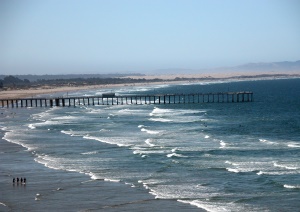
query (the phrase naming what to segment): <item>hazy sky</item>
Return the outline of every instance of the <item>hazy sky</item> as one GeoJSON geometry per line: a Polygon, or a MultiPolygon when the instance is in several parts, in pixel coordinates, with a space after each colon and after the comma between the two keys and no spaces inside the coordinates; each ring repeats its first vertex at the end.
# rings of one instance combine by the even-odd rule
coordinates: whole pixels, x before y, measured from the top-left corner
{"type": "Polygon", "coordinates": [[[251,62],[295,61],[300,59],[300,0],[295,0],[0,0],[0,74],[38,74],[89,73],[145,72],[158,69],[177,68],[198,69],[225,66],[233,66],[251,62]]]}

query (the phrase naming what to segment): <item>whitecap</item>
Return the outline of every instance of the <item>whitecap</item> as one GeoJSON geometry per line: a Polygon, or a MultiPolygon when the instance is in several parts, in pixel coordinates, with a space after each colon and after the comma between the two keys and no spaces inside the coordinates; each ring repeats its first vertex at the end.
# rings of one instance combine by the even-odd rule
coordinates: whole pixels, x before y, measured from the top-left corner
{"type": "Polygon", "coordinates": [[[61,133],[72,136],[79,136],[75,134],[74,131],[70,130],[69,131],[63,130],[61,130],[61,133]]]}
{"type": "Polygon", "coordinates": [[[98,137],[86,135],[87,136],[83,136],[84,139],[94,140],[99,141],[104,143],[116,145],[120,147],[128,146],[132,146],[128,143],[124,143],[127,141],[123,138],[112,138],[98,137]]]}
{"type": "Polygon", "coordinates": [[[300,189],[300,185],[289,185],[286,184],[282,187],[286,188],[291,189],[300,189]]]}
{"type": "Polygon", "coordinates": [[[264,139],[259,139],[259,141],[264,143],[273,145],[277,143],[275,142],[274,142],[264,139]]]}
{"type": "Polygon", "coordinates": [[[221,139],[220,144],[221,145],[220,148],[225,148],[227,144],[223,141],[221,139]]]}
{"type": "Polygon", "coordinates": [[[260,171],[255,174],[259,175],[263,175],[265,173],[261,171],[260,171]]]}
{"type": "Polygon", "coordinates": [[[236,166],[239,164],[229,161],[225,161],[226,164],[230,164],[236,166]]]}
{"type": "Polygon", "coordinates": [[[149,134],[159,134],[161,131],[148,130],[144,128],[141,128],[141,131],[145,132],[149,134]]]}
{"type": "Polygon", "coordinates": [[[233,202],[228,203],[224,202],[224,203],[219,202],[203,201],[199,200],[195,200],[189,201],[191,200],[185,200],[179,199],[176,201],[183,203],[189,204],[205,210],[211,212],[221,211],[225,212],[230,211],[253,211],[251,210],[258,211],[262,211],[258,208],[254,208],[250,207],[248,209],[247,205],[235,203],[233,202]]]}
{"type": "Polygon", "coordinates": [[[172,152],[176,152],[178,150],[177,146],[176,148],[174,148],[170,151],[172,152]]]}
{"type": "Polygon", "coordinates": [[[133,154],[145,155],[146,153],[147,155],[150,154],[164,154],[167,152],[163,150],[153,150],[141,149],[139,150],[135,150],[134,149],[133,154]]]}
{"type": "Polygon", "coordinates": [[[145,143],[149,145],[150,147],[154,147],[155,145],[150,142],[153,142],[153,139],[146,139],[145,143]]]}
{"type": "Polygon", "coordinates": [[[230,172],[239,173],[240,171],[238,169],[230,168],[226,168],[226,170],[230,172]]]}
{"type": "Polygon", "coordinates": [[[89,152],[79,153],[82,155],[88,155],[97,154],[99,152],[97,151],[93,151],[89,152]]]}
{"type": "Polygon", "coordinates": [[[280,164],[279,165],[276,161],[274,164],[275,167],[285,168],[284,169],[294,170],[298,169],[298,167],[294,167],[286,165],[280,164]]]}
{"type": "Polygon", "coordinates": [[[164,115],[168,113],[172,113],[172,110],[170,109],[161,109],[157,107],[154,107],[153,111],[148,115],[153,116],[157,116],[164,115]]]}
{"type": "Polygon", "coordinates": [[[172,154],[167,154],[167,157],[189,157],[187,156],[183,156],[185,155],[174,153],[170,153],[172,154]]]}
{"type": "Polygon", "coordinates": [[[91,172],[87,173],[86,174],[90,176],[92,180],[105,180],[103,178],[99,177],[95,174],[91,172]]]}
{"type": "Polygon", "coordinates": [[[157,122],[172,122],[172,120],[163,118],[151,118],[148,120],[152,121],[157,122]]]}
{"type": "Polygon", "coordinates": [[[36,129],[35,125],[34,124],[30,124],[29,123],[28,128],[32,129],[36,129]]]}
{"type": "Polygon", "coordinates": [[[293,148],[300,148],[300,144],[296,143],[290,143],[286,146],[293,148]]]}
{"type": "Polygon", "coordinates": [[[2,205],[6,207],[7,205],[1,202],[0,201],[0,205],[2,205]]]}
{"type": "Polygon", "coordinates": [[[114,179],[104,179],[104,181],[115,182],[120,182],[120,180],[114,179]]]}
{"type": "Polygon", "coordinates": [[[298,174],[298,172],[294,171],[260,171],[256,174],[259,175],[285,175],[294,174],[298,174]]]}

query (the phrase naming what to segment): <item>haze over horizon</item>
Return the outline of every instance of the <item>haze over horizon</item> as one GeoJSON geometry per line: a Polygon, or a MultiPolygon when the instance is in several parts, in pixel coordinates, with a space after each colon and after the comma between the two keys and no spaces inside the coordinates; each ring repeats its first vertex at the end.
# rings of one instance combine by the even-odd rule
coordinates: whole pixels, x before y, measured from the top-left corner
{"type": "Polygon", "coordinates": [[[74,0],[46,0],[42,1],[34,0],[2,0],[0,4],[0,74],[96,74],[121,73],[148,73],[154,70],[167,69],[188,69],[199,70],[209,68],[236,66],[249,63],[264,62],[297,61],[300,57],[300,2],[296,0],[260,0],[246,1],[230,0],[226,1],[204,0],[189,0],[185,1],[175,0],[120,0],[102,1],[90,0],[86,1],[74,0]]]}

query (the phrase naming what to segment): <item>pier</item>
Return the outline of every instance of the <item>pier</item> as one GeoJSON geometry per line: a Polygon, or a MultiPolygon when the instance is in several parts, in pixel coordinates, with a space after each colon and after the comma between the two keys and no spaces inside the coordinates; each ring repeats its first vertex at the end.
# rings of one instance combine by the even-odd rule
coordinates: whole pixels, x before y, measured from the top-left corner
{"type": "Polygon", "coordinates": [[[208,103],[228,103],[253,102],[253,92],[245,91],[240,92],[229,92],[207,93],[179,94],[168,94],[138,95],[117,95],[111,94],[109,95],[105,94],[98,96],[65,97],[33,98],[11,99],[0,99],[1,106],[2,108],[37,107],[65,107],[85,105],[111,105],[148,104],[185,104],[208,103]]]}

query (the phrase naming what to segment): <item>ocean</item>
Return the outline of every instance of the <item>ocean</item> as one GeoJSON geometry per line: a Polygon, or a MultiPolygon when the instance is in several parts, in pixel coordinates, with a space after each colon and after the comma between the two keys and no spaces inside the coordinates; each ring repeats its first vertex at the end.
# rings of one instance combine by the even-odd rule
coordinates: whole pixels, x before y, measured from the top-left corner
{"type": "MultiPolygon", "coordinates": [[[[212,211],[299,211],[300,203],[300,79],[272,79],[240,81],[216,81],[197,83],[132,86],[73,92],[68,96],[99,95],[106,92],[114,92],[118,95],[131,94],[188,93],[202,92],[253,91],[255,101],[242,103],[221,103],[120,105],[83,105],[72,107],[1,109],[0,126],[3,132],[3,140],[26,147],[25,156],[50,169],[60,170],[72,173],[78,173],[89,178],[91,182],[98,184],[109,182],[113,184],[129,187],[131,192],[142,191],[154,197],[154,201],[173,200],[167,204],[189,205],[197,210],[212,211]]],[[[76,190],[77,199],[71,199],[68,208],[72,210],[72,201],[77,202],[82,199],[76,190]]],[[[2,190],[2,204],[7,205],[8,198],[4,198],[6,190],[2,190]]],[[[90,195],[97,196],[100,191],[92,190],[90,195]]],[[[13,158],[16,154],[12,153],[8,156],[7,161],[13,158]]],[[[1,169],[9,170],[2,161],[1,169]]],[[[150,210],[142,207],[140,211],[150,210]]],[[[39,200],[46,201],[47,196],[39,200]]],[[[56,96],[65,94],[51,94],[56,96]]],[[[30,186],[30,179],[26,187],[30,186]]],[[[118,196],[118,191],[113,194],[118,196]]],[[[14,203],[10,203],[12,208],[14,203]]]]}

